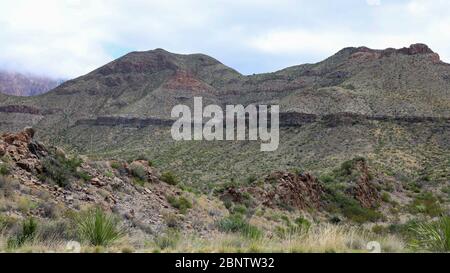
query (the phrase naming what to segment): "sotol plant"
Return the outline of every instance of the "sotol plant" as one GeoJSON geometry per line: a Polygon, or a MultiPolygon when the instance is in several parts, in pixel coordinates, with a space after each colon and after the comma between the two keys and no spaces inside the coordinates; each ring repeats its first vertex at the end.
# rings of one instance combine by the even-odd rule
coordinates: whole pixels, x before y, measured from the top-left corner
{"type": "Polygon", "coordinates": [[[118,219],[112,215],[107,214],[100,209],[96,208],[83,213],[78,217],[77,221],[78,227],[78,231],[81,239],[95,246],[107,246],[119,239],[124,235],[124,230],[120,226],[118,219]]]}
{"type": "Polygon", "coordinates": [[[412,245],[426,250],[440,252],[450,252],[450,217],[446,216],[435,222],[427,223],[419,223],[410,228],[415,236],[415,241],[412,245]]]}

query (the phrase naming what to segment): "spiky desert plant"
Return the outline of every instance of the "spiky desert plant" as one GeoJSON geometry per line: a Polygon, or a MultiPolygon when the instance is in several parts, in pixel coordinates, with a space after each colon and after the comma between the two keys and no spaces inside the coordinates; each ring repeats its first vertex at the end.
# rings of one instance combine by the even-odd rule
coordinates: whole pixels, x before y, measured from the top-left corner
{"type": "Polygon", "coordinates": [[[96,208],[80,214],[80,215],[77,219],[78,229],[79,235],[81,239],[95,246],[107,246],[119,239],[124,235],[124,230],[120,225],[119,221],[115,216],[108,214],[104,212],[100,209],[96,208]]]}
{"type": "Polygon", "coordinates": [[[419,248],[426,250],[438,252],[450,252],[450,217],[445,216],[434,222],[428,222],[418,223],[414,225],[411,229],[414,235],[415,235],[415,239],[412,245],[419,248]]]}

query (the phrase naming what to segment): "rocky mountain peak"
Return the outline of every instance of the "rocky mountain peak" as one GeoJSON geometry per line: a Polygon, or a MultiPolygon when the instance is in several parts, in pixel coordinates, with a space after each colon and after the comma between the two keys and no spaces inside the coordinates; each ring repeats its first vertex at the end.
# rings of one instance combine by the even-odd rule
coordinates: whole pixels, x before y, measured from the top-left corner
{"type": "Polygon", "coordinates": [[[392,48],[382,49],[384,50],[371,49],[367,47],[347,48],[339,52],[337,55],[349,55],[349,59],[358,59],[369,60],[378,59],[395,55],[410,55],[408,56],[417,55],[426,55],[431,56],[430,60],[435,63],[441,62],[439,55],[432,50],[425,44],[417,43],[418,44],[413,44],[408,47],[404,47],[399,49],[392,48]]]}

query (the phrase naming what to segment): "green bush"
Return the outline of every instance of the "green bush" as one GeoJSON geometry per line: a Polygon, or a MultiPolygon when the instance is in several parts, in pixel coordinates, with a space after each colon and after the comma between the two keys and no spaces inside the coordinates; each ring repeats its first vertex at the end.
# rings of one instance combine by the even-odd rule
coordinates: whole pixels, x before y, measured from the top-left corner
{"type": "Polygon", "coordinates": [[[237,214],[246,215],[248,211],[247,207],[244,205],[235,205],[233,208],[232,212],[235,214],[237,214]]]}
{"type": "Polygon", "coordinates": [[[43,161],[43,167],[44,173],[40,175],[41,180],[45,180],[49,179],[52,183],[53,182],[62,187],[66,187],[70,185],[71,180],[75,177],[82,178],[83,174],[77,173],[77,168],[82,165],[82,161],[80,158],[76,157],[68,159],[62,156],[58,156],[54,158],[48,158],[43,161]]]}
{"type": "Polygon", "coordinates": [[[119,239],[124,235],[124,230],[120,226],[119,220],[115,216],[107,214],[100,209],[96,208],[80,214],[77,218],[78,233],[81,239],[95,246],[107,246],[119,239]]]}
{"type": "Polygon", "coordinates": [[[4,164],[0,164],[0,175],[9,175],[10,173],[10,171],[8,167],[4,164]]]}
{"type": "Polygon", "coordinates": [[[112,161],[110,165],[112,166],[110,167],[114,169],[118,169],[122,166],[121,165],[119,162],[115,161],[112,161]]]}
{"type": "Polygon", "coordinates": [[[351,175],[353,169],[358,162],[361,162],[366,163],[366,159],[362,157],[355,157],[354,159],[346,161],[341,164],[340,170],[342,175],[351,175]]]}
{"type": "Polygon", "coordinates": [[[147,172],[143,166],[136,164],[132,164],[130,168],[131,169],[131,173],[134,177],[139,179],[142,181],[147,181],[147,172]]]}
{"type": "Polygon", "coordinates": [[[383,192],[381,196],[382,201],[388,203],[390,203],[392,201],[391,196],[388,192],[383,192]]]}
{"type": "Polygon", "coordinates": [[[92,175],[91,177],[87,172],[81,171],[79,172],[77,172],[76,175],[78,178],[85,180],[83,181],[90,181],[92,179],[92,175]]]}
{"type": "Polygon", "coordinates": [[[412,202],[409,207],[411,212],[414,213],[422,213],[428,215],[432,217],[436,217],[441,215],[443,211],[438,200],[431,192],[428,192],[418,195],[412,202]]]}
{"type": "Polygon", "coordinates": [[[104,175],[109,178],[113,178],[114,177],[114,173],[110,171],[106,171],[104,175]]]}
{"type": "Polygon", "coordinates": [[[305,230],[309,230],[309,229],[311,225],[311,223],[306,219],[302,217],[299,217],[295,219],[294,223],[299,227],[305,230]]]}
{"type": "Polygon", "coordinates": [[[189,200],[182,196],[178,198],[175,196],[169,196],[168,195],[167,200],[171,206],[172,206],[180,211],[180,213],[184,214],[188,212],[186,211],[191,208],[192,208],[192,204],[189,200]]]}
{"type": "Polygon", "coordinates": [[[275,232],[280,238],[287,238],[292,235],[297,234],[301,234],[306,233],[310,229],[311,223],[307,220],[302,217],[299,217],[294,220],[294,223],[291,222],[287,216],[282,216],[282,220],[284,221],[285,225],[286,226],[277,226],[275,232]]]}
{"type": "Polygon", "coordinates": [[[331,175],[322,175],[319,180],[323,182],[324,183],[331,183],[335,181],[335,178],[331,175]]]}
{"type": "Polygon", "coordinates": [[[178,180],[175,175],[170,172],[166,172],[161,175],[161,180],[166,183],[170,185],[176,185],[178,184],[178,180]]]}
{"type": "Polygon", "coordinates": [[[334,193],[331,198],[332,203],[336,206],[335,211],[336,209],[340,212],[347,218],[351,221],[358,223],[372,222],[376,222],[378,220],[383,216],[378,212],[372,209],[362,207],[358,201],[345,195],[341,193],[334,193]]]}
{"type": "Polygon", "coordinates": [[[35,237],[36,237],[38,224],[37,223],[33,218],[28,218],[22,222],[21,229],[18,233],[13,236],[9,238],[7,242],[8,248],[15,248],[20,247],[26,243],[27,242],[33,241],[35,237]]]}
{"type": "Polygon", "coordinates": [[[431,251],[442,252],[450,252],[450,217],[443,217],[436,222],[426,223],[419,223],[412,227],[411,229],[415,237],[413,241],[412,245],[419,248],[431,251]]]}
{"type": "Polygon", "coordinates": [[[246,221],[242,215],[238,214],[233,214],[223,219],[218,222],[218,227],[220,231],[226,232],[239,233],[248,238],[253,239],[258,239],[262,237],[262,231],[257,228],[257,227],[250,224],[246,221]]]}
{"type": "Polygon", "coordinates": [[[250,175],[252,176],[247,177],[245,183],[248,185],[250,185],[254,183],[257,179],[258,178],[254,175],[250,175]]]}
{"type": "Polygon", "coordinates": [[[383,235],[387,233],[388,229],[386,227],[379,225],[374,225],[371,230],[372,230],[372,232],[378,235],[383,235]]]}

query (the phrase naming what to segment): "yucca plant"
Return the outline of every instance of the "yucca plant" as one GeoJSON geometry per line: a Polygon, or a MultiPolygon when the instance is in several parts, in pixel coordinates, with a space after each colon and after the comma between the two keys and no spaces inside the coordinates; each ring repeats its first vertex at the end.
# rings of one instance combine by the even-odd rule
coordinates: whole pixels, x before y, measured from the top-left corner
{"type": "Polygon", "coordinates": [[[427,223],[419,223],[410,228],[415,236],[415,240],[413,246],[423,249],[436,252],[450,252],[450,217],[445,216],[435,222],[427,223]]]}
{"type": "Polygon", "coordinates": [[[118,219],[114,215],[107,214],[100,209],[96,208],[83,213],[77,218],[78,230],[80,238],[85,241],[95,246],[107,246],[119,239],[124,235],[124,231],[120,224],[118,219]]]}

